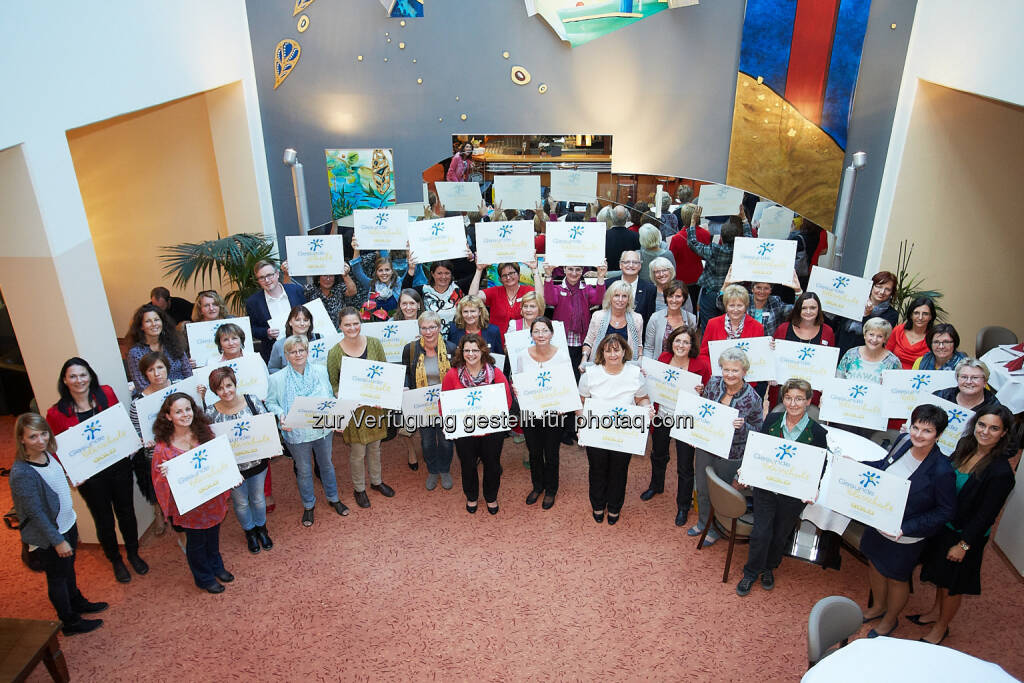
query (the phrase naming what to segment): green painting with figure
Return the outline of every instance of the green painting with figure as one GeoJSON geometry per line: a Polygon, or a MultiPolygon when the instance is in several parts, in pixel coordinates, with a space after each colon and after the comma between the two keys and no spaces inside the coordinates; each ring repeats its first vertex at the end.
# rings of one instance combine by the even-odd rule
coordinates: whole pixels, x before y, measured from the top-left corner
{"type": "Polygon", "coordinates": [[[375,209],[395,205],[394,169],[392,149],[372,149],[346,150],[325,149],[327,172],[332,204],[332,219],[336,220],[352,214],[355,209],[375,209]]]}

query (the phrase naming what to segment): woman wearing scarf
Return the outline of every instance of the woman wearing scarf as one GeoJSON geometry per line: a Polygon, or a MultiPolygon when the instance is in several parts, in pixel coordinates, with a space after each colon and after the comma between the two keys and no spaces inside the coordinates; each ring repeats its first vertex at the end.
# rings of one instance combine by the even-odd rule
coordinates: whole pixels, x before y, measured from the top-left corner
{"type": "Polygon", "coordinates": [[[947,323],[941,323],[933,326],[931,330],[926,336],[926,341],[929,351],[914,362],[913,370],[954,370],[960,362],[968,357],[966,353],[959,350],[960,337],[954,326],[947,323]]]}
{"type": "Polygon", "coordinates": [[[408,271],[403,281],[403,287],[418,290],[422,297],[425,310],[437,312],[440,316],[443,323],[442,335],[447,340],[451,323],[454,318],[458,302],[463,298],[464,294],[460,287],[454,282],[454,266],[452,262],[447,260],[434,262],[429,265],[429,283],[415,286],[413,282],[417,267],[415,258],[410,254],[408,261],[408,271]]]}

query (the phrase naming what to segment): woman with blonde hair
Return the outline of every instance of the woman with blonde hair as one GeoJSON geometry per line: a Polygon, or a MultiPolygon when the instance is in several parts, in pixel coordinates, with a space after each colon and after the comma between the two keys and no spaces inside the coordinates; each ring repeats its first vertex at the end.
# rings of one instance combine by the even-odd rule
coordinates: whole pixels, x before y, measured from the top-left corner
{"type": "Polygon", "coordinates": [[[702,339],[700,356],[709,357],[709,342],[731,339],[758,337],[765,335],[763,326],[751,317],[748,313],[750,295],[746,288],[739,285],[729,285],[722,291],[722,303],[726,313],[708,320],[702,339]]]}
{"type": "MultiPolygon", "coordinates": [[[[639,277],[654,282],[650,269],[651,264],[658,259],[663,259],[669,262],[673,270],[673,277],[676,264],[674,255],[665,246],[658,228],[650,224],[644,224],[639,230],[641,265],[639,277]]],[[[663,267],[662,262],[658,265],[663,267]]]]}
{"type": "Polygon", "coordinates": [[[591,357],[591,351],[599,340],[610,334],[617,334],[623,338],[630,352],[630,357],[636,359],[641,358],[643,343],[643,320],[639,313],[634,312],[633,290],[629,282],[618,280],[607,286],[601,309],[594,312],[583,344],[581,370],[585,368],[591,357]]]}
{"type": "Polygon", "coordinates": [[[479,334],[487,343],[492,353],[503,353],[503,334],[498,327],[490,322],[490,314],[484,302],[478,295],[467,295],[460,300],[456,307],[454,325],[450,326],[447,340],[456,346],[463,336],[470,333],[479,334]]]}

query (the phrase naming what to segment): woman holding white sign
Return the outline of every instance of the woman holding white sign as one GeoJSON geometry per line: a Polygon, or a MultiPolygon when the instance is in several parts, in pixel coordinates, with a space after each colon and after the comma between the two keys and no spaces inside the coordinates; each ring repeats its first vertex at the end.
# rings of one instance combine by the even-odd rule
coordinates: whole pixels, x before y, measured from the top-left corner
{"type": "MultiPolygon", "coordinates": [[[[786,542],[797,523],[806,503],[796,498],[753,486],[754,519],[747,560],[742,577],[736,588],[736,593],[742,597],[748,595],[755,581],[760,577],[762,586],[766,591],[774,588],[774,571],[781,563],[786,542]]],[[[813,395],[811,384],[802,379],[791,379],[782,384],[781,393],[784,412],[770,414],[760,431],[771,436],[827,449],[826,430],[806,414],[813,395]]]]}
{"type": "Polygon", "coordinates": [[[932,393],[940,398],[956,403],[962,407],[973,410],[979,410],[983,407],[1001,405],[995,393],[986,387],[990,376],[990,372],[985,362],[972,358],[966,358],[956,365],[955,372],[957,386],[938,390],[932,393]]]}
{"type": "Polygon", "coordinates": [[[454,326],[450,326],[447,341],[456,346],[465,334],[478,334],[486,341],[492,353],[504,353],[503,334],[496,325],[491,323],[488,309],[480,297],[473,295],[467,295],[461,299],[456,307],[454,326]]]}
{"type": "Polygon", "coordinates": [[[283,347],[285,339],[294,335],[302,335],[308,342],[318,340],[322,336],[313,330],[313,316],[305,306],[301,305],[292,308],[286,320],[284,336],[280,336],[274,343],[267,366],[270,375],[284,368],[286,364],[283,347]]]}
{"type": "MultiPolygon", "coordinates": [[[[306,302],[310,302],[317,298],[321,299],[331,320],[337,320],[337,315],[344,306],[359,306],[365,298],[360,296],[360,289],[352,277],[350,265],[345,264],[344,274],[338,275],[318,275],[311,278],[311,283],[304,286],[304,294],[306,302]]],[[[287,274],[286,263],[282,263],[282,270],[287,274]]]]}
{"type": "MultiPolygon", "coordinates": [[[[343,439],[349,446],[350,471],[357,505],[362,508],[370,508],[370,502],[366,490],[366,470],[369,470],[370,488],[387,497],[394,497],[395,491],[382,481],[381,460],[381,441],[387,435],[386,410],[371,406],[358,406],[343,432],[343,439]]],[[[387,363],[386,355],[379,339],[361,334],[361,322],[358,311],[353,307],[343,308],[339,315],[339,323],[344,337],[328,352],[327,371],[334,394],[338,395],[340,371],[344,358],[348,357],[387,363]]]]}
{"type": "MultiPolygon", "coordinates": [[[[664,288],[663,293],[666,307],[654,313],[648,322],[645,337],[643,355],[650,358],[657,358],[662,354],[670,350],[668,341],[674,331],[682,327],[697,328],[697,321],[694,314],[682,309],[687,297],[687,287],[681,282],[673,281],[664,288]]],[[[698,346],[694,351],[694,357],[699,350],[698,346]]]]}
{"type": "Polygon", "coordinates": [[[620,279],[607,286],[601,309],[592,314],[590,324],[582,348],[582,359],[580,370],[585,371],[586,364],[590,361],[592,348],[601,340],[611,334],[616,334],[622,338],[629,351],[629,359],[638,359],[642,356],[643,338],[643,320],[639,313],[634,312],[634,296],[631,284],[620,279]]]}
{"type": "Polygon", "coordinates": [[[891,327],[888,321],[881,318],[873,318],[863,324],[864,345],[849,349],[839,361],[836,372],[836,377],[840,378],[881,384],[883,371],[901,369],[900,360],[884,346],[891,332],[891,327]]]}
{"type": "MultiPolygon", "coordinates": [[[[582,376],[579,383],[579,392],[584,405],[579,415],[587,416],[586,401],[591,399],[623,405],[649,406],[650,402],[646,386],[639,367],[625,364],[633,358],[631,349],[620,334],[608,333],[597,345],[594,355],[594,363],[582,376]]],[[[594,522],[602,523],[607,512],[609,526],[618,522],[624,501],[631,454],[587,446],[589,494],[594,522]]]]}
{"type": "Polygon", "coordinates": [[[228,323],[219,327],[214,335],[214,341],[219,354],[211,357],[207,362],[208,365],[241,358],[244,352],[244,347],[246,336],[245,331],[239,326],[233,323],[228,323]]]}
{"type": "MultiPolygon", "coordinates": [[[[489,514],[497,514],[499,510],[497,497],[500,486],[501,469],[500,458],[504,436],[502,431],[483,435],[462,437],[454,440],[456,450],[460,459],[463,490],[467,500],[466,509],[471,514],[476,512],[480,490],[477,463],[483,463],[483,493],[489,514]]],[[[512,397],[507,380],[501,370],[496,367],[485,342],[479,335],[471,334],[463,337],[455,351],[452,367],[446,373],[442,382],[442,391],[453,390],[499,384],[504,384],[508,408],[512,406],[512,397]]]]}
{"type": "MultiPolygon", "coordinates": [[[[469,288],[469,295],[479,295],[488,308],[491,322],[503,331],[508,329],[510,321],[522,318],[521,303],[525,294],[534,290],[532,286],[520,284],[520,264],[512,262],[498,263],[498,272],[501,284],[497,286],[480,289],[480,281],[483,273],[490,264],[477,263],[476,272],[469,288]]],[[[528,264],[532,272],[536,272],[539,264],[534,260],[528,264]]],[[[535,280],[540,278],[535,274],[535,280]]]]}
{"type": "MultiPolygon", "coordinates": [[[[238,468],[243,478],[243,483],[230,491],[234,512],[245,534],[249,552],[255,554],[262,549],[269,550],[274,546],[266,527],[266,517],[267,511],[264,485],[269,465],[269,459],[263,459],[238,464],[238,468]]],[[[237,380],[235,373],[229,366],[213,369],[209,377],[209,385],[220,400],[206,409],[206,416],[211,423],[222,423],[266,413],[266,408],[260,399],[249,394],[240,395],[236,392],[237,380]]]]}
{"type": "MultiPolygon", "coordinates": [[[[117,462],[79,484],[78,489],[89,510],[94,522],[98,541],[111,564],[116,580],[125,584],[132,579],[121,558],[115,530],[115,516],[123,538],[128,561],[139,575],[148,574],[149,568],[139,555],[138,531],[133,502],[132,465],[128,459],[117,462]]],[[[95,372],[84,358],[72,357],[62,366],[58,383],[59,401],[47,410],[46,419],[54,436],[97,415],[118,402],[112,388],[101,384],[95,372]]]]}
{"type": "Polygon", "coordinates": [[[931,298],[921,296],[914,299],[907,307],[904,322],[894,327],[891,335],[887,343],[887,348],[895,354],[901,361],[902,369],[909,370],[913,368],[914,363],[928,352],[926,340],[934,324],[936,316],[936,308],[931,298]]]}
{"type": "Polygon", "coordinates": [[[332,458],[333,431],[326,429],[292,428],[285,425],[284,421],[297,397],[313,397],[334,398],[326,368],[317,364],[308,363],[308,342],[302,336],[292,336],[285,340],[284,350],[290,366],[270,376],[266,407],[278,416],[282,437],[295,462],[297,483],[304,508],[302,525],[309,528],[314,522],[314,508],[316,501],[313,477],[313,462],[315,458],[320,471],[322,486],[328,502],[340,516],[349,515],[349,509],[339,500],[335,470],[332,458]]]}
{"type": "Polygon", "coordinates": [[[896,536],[885,535],[871,527],[866,528],[859,547],[869,561],[869,580],[874,599],[873,607],[864,612],[864,623],[881,619],[878,625],[869,631],[866,637],[889,636],[898,626],[899,615],[909,598],[909,581],[924,547],[924,540],[938,533],[946,523],[952,520],[956,509],[955,475],[952,467],[938,447],[938,440],[948,421],[947,412],[933,405],[921,405],[913,410],[909,435],[897,441],[886,458],[863,464],[909,480],[910,487],[900,530],[896,536]]]}
{"type": "Polygon", "coordinates": [[[146,376],[150,383],[132,403],[128,416],[145,446],[133,456],[136,478],[140,491],[149,503],[153,505],[155,514],[154,531],[155,536],[162,536],[166,530],[165,520],[154,491],[151,476],[152,457],[154,442],[145,440],[141,427],[138,409],[138,402],[142,398],[164,390],[171,386],[168,376],[169,362],[163,352],[152,352],[142,357],[139,362],[140,371],[146,376]]]}
{"type": "MultiPolygon", "coordinates": [[[[231,315],[224,300],[216,290],[205,290],[198,293],[191,315],[191,322],[208,322],[230,318],[231,315]]],[[[199,365],[189,352],[190,364],[193,369],[199,365]]],[[[189,322],[185,322],[181,324],[182,331],[189,322]]],[[[186,337],[186,352],[188,352],[188,341],[186,337]]]]}
{"type": "MultiPolygon", "coordinates": [[[[451,261],[443,260],[429,264],[429,283],[418,286],[421,293],[425,310],[437,311],[443,319],[449,321],[454,318],[457,305],[464,295],[460,287],[454,281],[455,266],[451,261]]],[[[415,290],[418,288],[413,284],[417,269],[417,262],[411,253],[408,262],[408,271],[403,280],[403,287],[415,290]]],[[[447,324],[443,336],[447,337],[447,324]]]]}
{"type": "MultiPolygon", "coordinates": [[[[422,298],[419,292],[411,288],[404,288],[399,297],[399,302],[391,317],[394,321],[418,320],[419,315],[425,311],[422,298]]],[[[408,466],[410,470],[417,471],[419,466],[419,459],[423,457],[421,442],[414,431],[408,431],[403,427],[398,430],[398,435],[408,439],[407,444],[408,466]]]]}
{"type": "Polygon", "coordinates": [[[837,318],[837,342],[842,354],[861,343],[863,339],[863,325],[873,318],[881,318],[889,323],[891,328],[897,324],[899,315],[898,311],[891,306],[891,298],[898,280],[891,271],[880,271],[871,278],[872,283],[869,298],[864,307],[864,317],[860,320],[852,320],[837,318]]]}
{"type": "Polygon", "coordinates": [[[166,462],[214,438],[207,419],[191,397],[183,393],[173,393],[165,399],[153,428],[156,443],[154,451],[152,475],[155,490],[165,515],[172,527],[186,534],[186,555],[196,586],[212,594],[223,593],[223,583],[231,583],[235,577],[225,569],[219,548],[219,535],[220,525],[227,513],[228,490],[183,514],[179,513],[166,474],[166,462]]]}
{"type": "Polygon", "coordinates": [[[350,271],[358,285],[368,292],[366,301],[363,305],[363,309],[367,312],[367,319],[378,311],[384,312],[384,317],[377,316],[382,320],[396,307],[401,285],[401,278],[389,258],[381,256],[377,257],[373,267],[374,278],[372,282],[363,270],[362,260],[356,239],[353,237],[351,242],[353,249],[354,257],[349,263],[351,267],[350,271]]]}
{"type": "Polygon", "coordinates": [[[192,366],[185,353],[184,342],[180,334],[176,331],[173,320],[162,310],[151,304],[145,304],[134,313],[127,336],[127,341],[131,346],[127,354],[126,362],[136,395],[147,386],[148,382],[138,368],[138,363],[142,356],[152,351],[161,351],[167,356],[171,364],[169,371],[169,379],[173,382],[192,376],[192,366]]]}
{"type": "Polygon", "coordinates": [[[711,319],[707,322],[702,338],[700,355],[710,358],[709,343],[713,341],[758,337],[764,336],[764,328],[748,314],[750,299],[749,293],[743,286],[733,284],[726,287],[722,293],[722,303],[727,313],[711,319]]]}
{"type": "MultiPolygon", "coordinates": [[[[717,359],[723,375],[711,377],[702,394],[703,398],[731,407],[739,411],[739,415],[733,422],[734,433],[727,459],[700,449],[696,449],[695,466],[695,480],[699,516],[698,523],[686,531],[689,536],[699,536],[710,522],[710,497],[707,480],[706,467],[710,465],[718,476],[728,483],[732,482],[740,466],[749,431],[759,431],[763,425],[762,399],[755,390],[744,378],[750,367],[749,359],[743,351],[736,348],[727,348],[717,359]]],[[[716,542],[720,537],[712,524],[704,541],[704,546],[716,542]]]]}

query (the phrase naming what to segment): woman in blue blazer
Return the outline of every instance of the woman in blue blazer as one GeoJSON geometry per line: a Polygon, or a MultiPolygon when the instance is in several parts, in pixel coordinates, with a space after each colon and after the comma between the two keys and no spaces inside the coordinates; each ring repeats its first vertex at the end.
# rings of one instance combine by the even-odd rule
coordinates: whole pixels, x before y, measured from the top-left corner
{"type": "Polygon", "coordinates": [[[921,405],[913,410],[909,435],[898,440],[886,458],[864,464],[910,480],[910,488],[900,531],[895,537],[883,534],[872,528],[866,529],[861,541],[861,550],[869,561],[869,581],[875,600],[874,607],[864,612],[864,623],[881,618],[877,627],[870,630],[867,637],[888,636],[896,629],[900,612],[906,604],[909,594],[909,581],[928,537],[935,535],[953,518],[956,507],[955,474],[949,462],[939,449],[937,442],[948,421],[945,411],[935,405],[921,405]]]}

